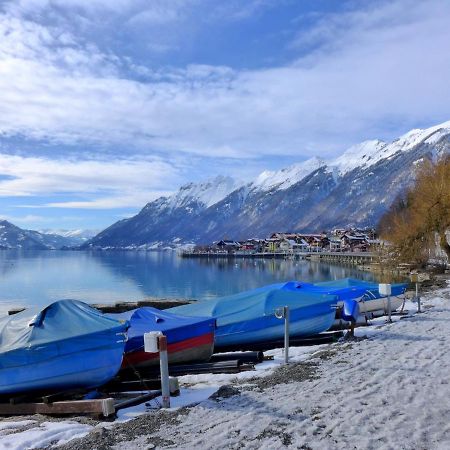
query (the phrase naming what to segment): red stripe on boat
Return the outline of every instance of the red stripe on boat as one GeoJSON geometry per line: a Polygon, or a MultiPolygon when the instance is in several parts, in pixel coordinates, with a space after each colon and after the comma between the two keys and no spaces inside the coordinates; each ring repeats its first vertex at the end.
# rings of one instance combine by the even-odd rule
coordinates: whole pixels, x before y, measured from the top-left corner
{"type": "MultiPolygon", "coordinates": [[[[214,341],[214,333],[208,333],[206,334],[174,343],[168,344],[168,354],[179,352],[185,350],[187,350],[204,345],[212,344],[214,341]]],[[[122,364],[122,368],[131,365],[139,364],[139,363],[155,359],[159,359],[159,353],[149,353],[142,351],[138,351],[125,354],[125,357],[122,364]]]]}

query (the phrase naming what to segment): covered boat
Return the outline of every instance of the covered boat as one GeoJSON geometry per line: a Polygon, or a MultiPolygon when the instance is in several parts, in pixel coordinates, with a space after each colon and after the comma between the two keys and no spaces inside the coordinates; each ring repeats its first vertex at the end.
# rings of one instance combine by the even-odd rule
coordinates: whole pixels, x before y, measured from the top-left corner
{"type": "MultiPolygon", "coordinates": [[[[319,289],[323,289],[326,292],[337,292],[344,289],[359,289],[362,293],[361,299],[358,299],[359,305],[359,310],[360,314],[379,311],[386,312],[388,308],[388,301],[387,297],[383,296],[379,293],[379,284],[356,279],[346,278],[337,280],[325,282],[320,282],[312,285],[319,289]]],[[[401,297],[405,292],[407,287],[406,283],[391,284],[391,310],[393,311],[399,308],[403,304],[404,298],[401,297]]]]}
{"type": "Polygon", "coordinates": [[[110,318],[123,319],[129,321],[128,340],[125,347],[125,353],[122,368],[138,368],[153,365],[159,363],[159,353],[144,353],[144,333],[152,331],[161,331],[167,338],[169,363],[184,363],[198,361],[207,361],[212,356],[214,345],[214,337],[215,319],[208,317],[186,317],[149,307],[144,307],[118,314],[108,314],[110,318]]]}
{"type": "Polygon", "coordinates": [[[172,308],[168,311],[181,315],[190,316],[204,316],[216,319],[216,326],[215,345],[218,347],[230,345],[269,341],[284,338],[284,322],[275,316],[276,309],[289,305],[290,313],[290,336],[307,336],[317,334],[330,328],[333,323],[335,315],[334,305],[339,301],[338,296],[314,292],[305,292],[296,281],[287,283],[275,284],[244,292],[239,294],[190,304],[172,308]]]}
{"type": "Polygon", "coordinates": [[[125,334],[128,324],[106,317],[83,302],[71,300],[60,300],[42,308],[31,308],[14,315],[0,318],[0,395],[37,391],[58,391],[82,388],[88,389],[97,387],[105,383],[115,376],[121,366],[125,342],[125,334]]]}

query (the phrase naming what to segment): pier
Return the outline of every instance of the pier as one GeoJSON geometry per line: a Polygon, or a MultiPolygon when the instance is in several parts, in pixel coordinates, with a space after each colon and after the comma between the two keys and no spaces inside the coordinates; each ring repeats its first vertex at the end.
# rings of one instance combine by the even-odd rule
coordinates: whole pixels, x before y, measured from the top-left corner
{"type": "Polygon", "coordinates": [[[185,251],[180,253],[180,256],[184,258],[227,258],[231,259],[238,258],[251,258],[274,259],[309,259],[313,261],[318,261],[322,260],[330,262],[342,263],[356,265],[362,265],[372,263],[376,261],[377,255],[371,252],[329,252],[325,251],[317,252],[297,252],[286,250],[288,251],[265,252],[243,252],[241,251],[231,252],[211,251],[205,252],[185,251]]]}

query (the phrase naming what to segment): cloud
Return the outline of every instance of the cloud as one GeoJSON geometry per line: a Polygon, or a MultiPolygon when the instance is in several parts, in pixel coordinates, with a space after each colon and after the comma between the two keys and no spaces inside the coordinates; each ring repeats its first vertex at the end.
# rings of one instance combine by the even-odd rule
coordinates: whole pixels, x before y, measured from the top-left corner
{"type": "Polygon", "coordinates": [[[86,160],[54,159],[39,157],[30,157],[14,155],[0,154],[0,197],[25,197],[42,199],[51,196],[62,196],[65,201],[51,202],[43,202],[39,205],[21,205],[29,208],[44,207],[87,208],[106,209],[124,207],[141,207],[148,201],[168,193],[166,186],[171,184],[178,175],[177,168],[161,160],[148,158],[144,159],[86,160]],[[87,200],[66,200],[75,196],[79,198],[87,198],[87,200]]]}
{"type": "Polygon", "coordinates": [[[6,220],[10,222],[15,224],[19,224],[23,226],[27,226],[28,224],[32,224],[33,226],[38,223],[43,224],[53,221],[50,218],[42,216],[36,215],[31,215],[33,214],[22,216],[18,216],[4,215],[0,215],[0,220],[6,220]]]}
{"type": "MultiPolygon", "coordinates": [[[[193,64],[184,68],[141,68],[142,81],[126,73],[127,61],[119,56],[102,51],[93,43],[84,41],[74,34],[5,13],[0,21],[0,89],[2,96],[0,107],[0,132],[7,136],[23,136],[55,142],[118,146],[126,142],[133,151],[181,152],[211,157],[258,158],[268,155],[291,155],[301,159],[313,153],[328,157],[341,151],[348,145],[367,138],[390,138],[418,125],[426,126],[448,119],[450,99],[448,80],[450,69],[450,55],[448,51],[450,2],[436,0],[425,2],[398,0],[393,2],[378,3],[341,15],[324,15],[308,32],[308,38],[300,34],[290,45],[295,49],[315,48],[312,52],[297,58],[285,66],[253,70],[238,70],[228,67],[193,64]]],[[[122,2],[116,7],[119,12],[130,7],[134,2],[122,2]]],[[[71,2],[83,9],[89,9],[88,2],[71,2]]],[[[92,7],[107,7],[104,2],[97,1],[92,7]]],[[[184,2],[176,2],[178,14],[184,2]]]]}

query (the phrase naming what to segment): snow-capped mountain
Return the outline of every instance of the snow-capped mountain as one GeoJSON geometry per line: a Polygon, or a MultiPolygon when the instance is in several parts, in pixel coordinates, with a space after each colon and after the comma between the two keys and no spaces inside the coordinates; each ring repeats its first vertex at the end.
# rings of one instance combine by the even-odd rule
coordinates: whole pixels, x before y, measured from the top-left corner
{"type": "Polygon", "coordinates": [[[268,191],[274,189],[285,190],[299,182],[308,175],[321,167],[326,165],[325,161],[316,157],[310,159],[303,162],[294,164],[288,167],[278,171],[263,171],[249,186],[250,190],[255,190],[268,191]]]}
{"type": "Polygon", "coordinates": [[[440,155],[450,153],[450,121],[430,128],[412,130],[391,143],[374,140],[352,146],[340,156],[328,162],[315,158],[292,165],[280,171],[265,171],[254,180],[244,184],[225,177],[219,177],[206,183],[185,185],[171,197],[162,197],[148,204],[134,217],[117,222],[90,240],[84,247],[118,248],[154,248],[188,242],[205,243],[226,237],[240,239],[258,236],[262,237],[274,231],[313,231],[340,226],[373,226],[401,192],[413,183],[416,164],[425,158],[433,159],[440,155]]]}
{"type": "Polygon", "coordinates": [[[0,220],[0,249],[14,249],[37,250],[48,250],[59,249],[67,247],[79,245],[83,242],[78,239],[74,240],[73,238],[65,237],[56,234],[44,233],[32,230],[27,230],[20,228],[5,220],[0,220]]]}
{"type": "Polygon", "coordinates": [[[0,249],[32,249],[41,250],[48,248],[43,244],[34,238],[29,232],[18,227],[5,220],[0,220],[0,249]]]}
{"type": "Polygon", "coordinates": [[[181,187],[177,193],[167,199],[167,207],[174,209],[183,207],[194,202],[205,207],[210,207],[224,198],[236,189],[244,184],[230,177],[218,176],[213,179],[199,184],[193,183],[189,183],[181,187]]]}
{"type": "Polygon", "coordinates": [[[66,229],[44,229],[39,231],[39,233],[49,236],[58,236],[65,239],[63,246],[75,246],[80,245],[84,242],[90,239],[98,234],[100,230],[86,229],[64,230],[66,229]]]}

